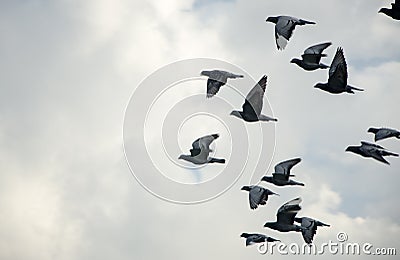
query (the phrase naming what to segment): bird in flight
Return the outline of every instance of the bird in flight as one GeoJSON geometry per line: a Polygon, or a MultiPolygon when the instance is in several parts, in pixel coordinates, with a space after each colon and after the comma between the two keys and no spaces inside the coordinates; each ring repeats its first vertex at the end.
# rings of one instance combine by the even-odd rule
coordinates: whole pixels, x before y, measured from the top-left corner
{"type": "Polygon", "coordinates": [[[294,222],[300,223],[302,228],[303,228],[302,233],[303,238],[304,240],[307,244],[311,244],[316,233],[318,225],[319,226],[325,226],[329,227],[331,226],[320,221],[307,217],[302,217],[300,218],[295,218],[294,222]]]}
{"type": "Polygon", "coordinates": [[[331,42],[327,42],[308,47],[301,56],[302,56],[302,59],[294,58],[291,61],[291,63],[294,63],[305,70],[310,71],[312,71],[318,69],[326,69],[330,67],[326,65],[321,63],[320,62],[320,61],[322,57],[326,57],[327,55],[322,53],[324,49],[328,47],[332,44],[331,42]]]}
{"type": "Polygon", "coordinates": [[[372,127],[368,129],[368,133],[369,132],[376,134],[374,138],[375,142],[381,140],[392,137],[397,137],[395,138],[400,139],[400,131],[394,129],[386,128],[376,128],[372,127]]]}
{"type": "Polygon", "coordinates": [[[232,115],[242,119],[247,122],[268,121],[277,121],[277,119],[261,114],[263,106],[263,99],[266,88],[267,81],[267,77],[265,74],[254,87],[250,91],[246,97],[243,105],[242,106],[242,111],[235,111],[237,110],[232,111],[230,115],[232,115]]]}
{"type": "Polygon", "coordinates": [[[207,84],[207,98],[210,98],[214,96],[220,89],[223,86],[227,83],[227,79],[230,78],[234,79],[237,78],[242,78],[245,76],[231,73],[226,71],[220,70],[214,70],[208,71],[204,70],[206,71],[201,71],[201,75],[206,76],[208,77],[207,84]]]}
{"type": "Polygon", "coordinates": [[[268,199],[268,195],[279,195],[267,189],[256,185],[252,185],[250,186],[243,186],[241,189],[249,192],[249,201],[250,207],[251,209],[255,209],[260,205],[265,205],[268,199]]]}
{"type": "Polygon", "coordinates": [[[277,214],[277,218],[276,222],[269,222],[265,223],[264,227],[268,227],[268,228],[282,232],[287,232],[294,231],[299,232],[303,230],[304,228],[298,225],[294,224],[296,214],[301,210],[300,204],[302,200],[300,199],[302,198],[296,198],[286,203],[279,208],[277,214]]]}
{"type": "Polygon", "coordinates": [[[279,186],[293,185],[297,185],[304,186],[304,184],[293,180],[290,180],[290,177],[294,177],[295,175],[290,175],[291,168],[297,164],[301,161],[301,158],[293,158],[295,159],[291,159],[278,163],[274,168],[274,173],[270,176],[266,176],[262,177],[261,181],[265,181],[273,184],[279,186]]]}
{"type": "Polygon", "coordinates": [[[398,157],[399,155],[388,151],[383,147],[376,144],[372,144],[364,141],[362,141],[360,146],[348,146],[345,151],[347,151],[355,153],[360,155],[364,157],[369,157],[384,163],[387,164],[391,164],[383,157],[386,156],[394,156],[398,157]]]}
{"type": "Polygon", "coordinates": [[[214,163],[225,163],[225,159],[221,159],[210,157],[209,158],[209,153],[213,151],[210,149],[210,145],[213,141],[219,137],[219,134],[211,134],[213,135],[209,135],[201,137],[195,140],[192,144],[192,149],[190,149],[190,155],[180,155],[178,159],[182,159],[191,162],[191,163],[201,165],[199,164],[214,163]]]}
{"type": "Polygon", "coordinates": [[[356,88],[349,85],[347,85],[348,74],[346,61],[344,56],[343,49],[339,47],[337,50],[329,70],[329,77],[327,83],[317,83],[314,87],[333,94],[338,94],[346,92],[354,94],[354,90],[363,91],[363,89],[356,88]]]}
{"type": "Polygon", "coordinates": [[[242,233],[241,236],[242,237],[246,239],[246,246],[252,245],[257,243],[270,242],[281,241],[279,240],[262,234],[254,233],[242,233]]]}
{"type": "Polygon", "coordinates": [[[315,24],[315,22],[308,21],[289,16],[279,16],[275,17],[268,17],[265,22],[270,22],[275,24],[275,33],[276,45],[279,51],[280,50],[284,50],[288,42],[291,37],[296,26],[297,25],[315,24]]]}
{"type": "Polygon", "coordinates": [[[383,13],[392,18],[396,20],[400,20],[400,0],[395,0],[395,3],[392,3],[391,6],[392,7],[391,9],[387,8],[381,8],[379,11],[379,13],[383,13]]]}

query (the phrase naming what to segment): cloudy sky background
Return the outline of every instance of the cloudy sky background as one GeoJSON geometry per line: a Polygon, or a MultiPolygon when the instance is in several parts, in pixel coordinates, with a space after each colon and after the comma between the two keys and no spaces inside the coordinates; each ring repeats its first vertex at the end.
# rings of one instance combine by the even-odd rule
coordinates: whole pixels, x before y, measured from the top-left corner
{"type": "MultiPolygon", "coordinates": [[[[0,259],[191,259],[220,258],[225,259],[262,258],[255,248],[246,248],[239,236],[242,232],[261,232],[291,243],[303,243],[300,234],[283,234],[262,228],[263,224],[274,219],[277,207],[298,195],[303,198],[301,216],[313,216],[333,226],[318,231],[315,241],[317,245],[336,238],[337,231],[346,231],[351,242],[370,242],[376,247],[396,247],[399,251],[400,213],[397,197],[400,163],[398,158],[389,158],[390,166],[343,151],[349,145],[358,145],[360,140],[373,141],[372,136],[365,131],[371,126],[388,126],[399,129],[400,121],[397,113],[400,81],[399,23],[377,12],[381,6],[390,6],[390,1],[319,1],[315,0],[293,1],[113,1],[3,1],[0,5],[0,68],[0,161],[0,259]],[[264,74],[269,76],[267,95],[274,114],[279,120],[275,127],[276,146],[272,164],[293,157],[302,157],[303,161],[294,169],[298,180],[307,183],[305,188],[288,188],[270,187],[282,195],[270,199],[268,205],[253,212],[249,209],[246,193],[240,191],[240,186],[249,184],[253,172],[247,169],[232,188],[216,199],[197,205],[180,205],[164,201],[150,194],[132,177],[124,156],[122,132],[125,109],[135,88],[149,75],[164,65],[183,59],[204,57],[219,59],[240,67],[256,80],[264,74]],[[299,56],[307,46],[324,41],[332,41],[325,63],[329,64],[338,46],[343,46],[348,64],[349,84],[366,89],[362,94],[333,96],[312,88],[315,83],[327,81],[327,71],[306,72],[289,63],[290,59],[299,56]],[[286,14],[318,22],[314,25],[298,27],[284,52],[276,51],[272,24],[264,23],[267,16],[286,14]]],[[[400,141],[392,139],[379,142],[391,151],[400,152],[400,141]]],[[[222,97],[231,97],[234,106],[240,109],[241,101],[232,97],[227,87],[218,93],[222,97]]],[[[220,137],[216,153],[227,154],[223,145],[227,140],[220,137]]],[[[235,83],[246,94],[251,86],[241,86],[238,79],[235,83]]],[[[268,134],[274,127],[268,124],[260,127],[268,134]]],[[[178,142],[187,147],[185,136],[178,142]]],[[[238,120],[227,117],[234,125],[238,120]]]]}

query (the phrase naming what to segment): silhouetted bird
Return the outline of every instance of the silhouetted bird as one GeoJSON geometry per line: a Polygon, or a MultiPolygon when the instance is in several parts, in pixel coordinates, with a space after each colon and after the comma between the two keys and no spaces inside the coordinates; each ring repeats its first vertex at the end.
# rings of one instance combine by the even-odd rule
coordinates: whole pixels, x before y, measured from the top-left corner
{"type": "Polygon", "coordinates": [[[385,8],[381,8],[379,11],[379,13],[383,13],[392,18],[398,20],[400,20],[400,0],[396,0],[394,1],[396,2],[391,4],[392,8],[391,9],[385,8]]]}
{"type": "Polygon", "coordinates": [[[323,50],[330,46],[332,43],[328,42],[327,43],[323,43],[311,46],[305,50],[301,60],[297,58],[293,58],[290,63],[294,63],[305,70],[311,71],[313,70],[330,68],[327,65],[320,63],[321,57],[326,57],[327,55],[326,54],[322,54],[323,50]]]}
{"type": "Polygon", "coordinates": [[[292,35],[296,25],[316,24],[314,23],[316,22],[312,22],[288,16],[279,16],[275,17],[268,17],[265,22],[271,22],[275,24],[275,33],[276,43],[278,50],[283,50],[286,46],[289,40],[292,35]]]}
{"type": "Polygon", "coordinates": [[[230,115],[232,115],[242,119],[248,122],[267,121],[277,121],[277,119],[266,116],[261,113],[263,105],[263,99],[266,88],[267,81],[267,77],[265,74],[259,81],[251,90],[246,97],[244,104],[242,106],[242,111],[232,111],[230,115]]]}
{"type": "Polygon", "coordinates": [[[364,157],[370,157],[375,159],[386,164],[389,164],[389,162],[385,160],[383,156],[394,156],[398,157],[399,155],[388,151],[383,147],[378,145],[369,143],[364,141],[362,141],[360,146],[351,146],[347,147],[345,151],[349,151],[360,155],[364,157]]]}
{"type": "Polygon", "coordinates": [[[294,231],[299,232],[303,230],[304,229],[300,226],[294,224],[295,217],[297,213],[301,210],[300,204],[302,200],[300,199],[302,198],[296,198],[286,203],[279,208],[276,217],[277,215],[277,221],[275,222],[269,222],[265,223],[264,227],[266,227],[282,232],[287,232],[294,231]]]}
{"type": "Polygon", "coordinates": [[[362,91],[364,90],[347,85],[348,74],[347,71],[347,66],[343,52],[343,49],[339,47],[332,62],[329,70],[329,74],[328,83],[317,83],[314,87],[328,92],[334,94],[339,94],[345,92],[354,94],[353,90],[362,91]]]}
{"type": "Polygon", "coordinates": [[[225,163],[225,159],[221,159],[213,158],[208,156],[211,151],[212,153],[212,151],[209,146],[213,141],[219,137],[218,133],[217,134],[209,135],[201,137],[195,140],[192,144],[192,149],[190,149],[190,151],[191,155],[180,155],[178,159],[182,159],[191,162],[195,164],[216,163],[225,163]]]}
{"type": "Polygon", "coordinates": [[[330,227],[330,225],[326,224],[314,219],[307,217],[303,217],[299,218],[295,218],[295,222],[300,223],[302,228],[303,228],[302,233],[303,238],[304,240],[307,244],[311,244],[316,233],[318,225],[319,226],[325,226],[330,227]]]}
{"type": "Polygon", "coordinates": [[[252,185],[250,186],[243,186],[241,189],[249,192],[249,201],[250,207],[251,209],[255,209],[260,205],[265,205],[268,199],[268,195],[279,195],[267,189],[256,185],[252,185]]]}
{"type": "Polygon", "coordinates": [[[299,182],[294,181],[289,179],[289,177],[293,177],[296,175],[292,175],[291,176],[290,171],[293,166],[297,164],[301,161],[301,158],[294,158],[296,159],[292,159],[281,162],[275,166],[274,170],[275,172],[271,175],[273,176],[265,176],[260,180],[265,181],[274,184],[278,186],[293,185],[297,185],[304,186],[304,184],[299,182]]]}
{"type": "Polygon", "coordinates": [[[281,241],[262,234],[254,233],[243,233],[242,232],[241,237],[246,238],[246,246],[252,245],[256,243],[270,242],[281,241]]]}
{"type": "Polygon", "coordinates": [[[375,134],[374,140],[377,141],[388,138],[393,137],[400,139],[400,131],[394,129],[386,128],[374,128],[372,127],[368,129],[369,130],[367,131],[375,134]]]}
{"type": "Polygon", "coordinates": [[[243,78],[243,75],[239,75],[231,73],[226,71],[220,70],[212,70],[210,71],[203,71],[202,70],[201,75],[206,76],[208,76],[207,85],[207,98],[213,97],[219,90],[220,88],[221,87],[227,83],[227,79],[230,78],[243,78]]]}

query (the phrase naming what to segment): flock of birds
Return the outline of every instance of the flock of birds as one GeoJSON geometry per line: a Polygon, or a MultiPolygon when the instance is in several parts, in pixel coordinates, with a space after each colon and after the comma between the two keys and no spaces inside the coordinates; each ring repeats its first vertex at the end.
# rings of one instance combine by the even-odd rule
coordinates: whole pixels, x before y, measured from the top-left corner
{"type": "MultiPolygon", "coordinates": [[[[327,42],[308,47],[301,56],[301,59],[295,58],[290,61],[307,71],[329,68],[328,79],[327,83],[317,83],[314,87],[333,94],[348,93],[354,94],[355,92],[364,90],[347,84],[348,75],[346,62],[342,48],[338,47],[330,66],[321,63],[321,58],[327,56],[322,52],[333,43],[327,42]]],[[[331,226],[311,217],[295,217],[301,209],[300,203],[303,201],[298,197],[287,202],[278,209],[275,222],[268,222],[263,226],[281,232],[301,232],[304,241],[308,244],[312,243],[318,227],[331,226]]],[[[270,121],[277,122],[276,118],[261,114],[268,76],[264,75],[247,95],[240,111],[234,110],[230,114],[247,122],[270,121]]],[[[213,141],[220,137],[218,133],[201,137],[194,141],[190,150],[190,155],[180,155],[179,158],[195,164],[220,163],[225,163],[225,159],[209,157],[212,150],[210,146],[213,141]]],[[[278,50],[283,50],[291,37],[296,26],[316,23],[288,16],[278,16],[276,17],[268,17],[266,21],[275,24],[275,39],[278,50]]],[[[290,179],[296,175],[291,174],[291,169],[296,165],[301,162],[301,158],[295,158],[278,163],[274,168],[274,173],[270,176],[263,176],[259,183],[263,181],[278,186],[303,186],[306,184],[290,179]]],[[[225,85],[228,79],[242,78],[244,76],[221,70],[213,70],[209,71],[202,71],[201,75],[208,77],[207,84],[207,99],[217,94],[221,87],[225,85]]],[[[360,146],[348,146],[345,151],[352,152],[365,157],[369,157],[389,165],[384,156],[400,156],[391,152],[379,145],[363,141],[360,146]]],[[[258,185],[244,186],[240,189],[249,192],[249,199],[250,209],[255,210],[260,205],[266,205],[269,196],[279,194],[258,185]]],[[[367,132],[373,133],[375,142],[392,137],[400,139],[400,132],[394,129],[370,127],[367,132]]],[[[281,241],[260,233],[242,233],[241,237],[246,238],[246,246],[257,243],[281,241]]],[[[400,21],[400,0],[395,0],[391,9],[383,8],[378,11],[400,21]]]]}

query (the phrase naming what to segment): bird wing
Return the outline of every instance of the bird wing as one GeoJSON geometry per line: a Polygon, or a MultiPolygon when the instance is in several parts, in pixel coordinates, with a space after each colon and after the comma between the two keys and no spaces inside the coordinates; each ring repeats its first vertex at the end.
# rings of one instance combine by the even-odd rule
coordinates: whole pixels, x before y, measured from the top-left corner
{"type": "Polygon", "coordinates": [[[252,209],[256,209],[260,203],[262,205],[266,204],[265,195],[265,189],[259,186],[253,186],[250,191],[249,194],[249,198],[250,208],[252,209]]]}
{"type": "Polygon", "coordinates": [[[266,88],[267,81],[267,77],[265,74],[259,81],[250,91],[246,97],[245,102],[242,107],[243,111],[243,113],[248,114],[254,114],[258,117],[261,113],[261,112],[263,105],[263,99],[266,88]]]}
{"type": "Polygon", "coordinates": [[[382,150],[386,149],[381,146],[374,144],[369,143],[364,141],[362,141],[361,144],[362,144],[360,148],[365,154],[367,154],[373,158],[377,160],[386,164],[390,164],[389,163],[382,155],[382,150]]]}
{"type": "Polygon", "coordinates": [[[275,26],[275,34],[278,35],[282,36],[287,40],[289,40],[292,35],[296,25],[299,21],[299,19],[293,17],[287,16],[280,16],[275,26]]]}
{"type": "Polygon", "coordinates": [[[266,236],[262,234],[258,234],[254,233],[255,234],[250,234],[246,239],[246,246],[252,245],[252,244],[256,243],[260,243],[265,241],[266,240],[266,236]]]}
{"type": "Polygon", "coordinates": [[[330,67],[329,72],[329,76],[328,83],[331,87],[336,88],[344,89],[347,85],[347,81],[348,75],[347,70],[347,66],[343,52],[343,49],[339,47],[335,55],[330,67]]]}
{"type": "Polygon", "coordinates": [[[370,143],[365,141],[361,141],[361,145],[364,147],[371,147],[379,149],[381,149],[385,150],[385,148],[379,145],[370,143]]]}
{"type": "Polygon", "coordinates": [[[314,236],[316,233],[317,228],[317,224],[315,220],[310,218],[304,217],[302,218],[301,227],[303,227],[302,231],[302,235],[305,242],[308,244],[312,243],[314,236]]]}
{"type": "Polygon", "coordinates": [[[274,168],[275,174],[285,176],[286,180],[288,180],[289,179],[290,171],[293,166],[297,164],[301,161],[301,158],[293,158],[295,159],[291,159],[278,163],[274,168]]]}
{"type": "Polygon", "coordinates": [[[220,81],[209,78],[207,81],[207,96],[208,98],[212,97],[219,91],[220,87],[226,84],[220,81]]]}
{"type": "Polygon", "coordinates": [[[326,42],[328,43],[323,43],[311,46],[305,50],[303,56],[302,54],[302,58],[306,63],[319,64],[321,57],[326,56],[325,54],[322,54],[323,50],[325,49],[333,43],[329,42],[326,42]]]}
{"type": "Polygon", "coordinates": [[[294,223],[294,219],[296,215],[301,209],[300,205],[301,201],[302,201],[300,197],[295,199],[294,199],[286,203],[279,208],[277,214],[277,222],[284,224],[292,225],[294,223]]]}
{"type": "Polygon", "coordinates": [[[191,154],[192,157],[197,156],[202,159],[205,160],[207,160],[209,153],[211,152],[209,147],[212,142],[220,136],[217,134],[211,134],[213,135],[209,135],[201,137],[195,140],[192,144],[192,149],[190,150],[191,154]]]}
{"type": "Polygon", "coordinates": [[[378,141],[392,136],[393,135],[394,135],[398,132],[395,130],[386,128],[383,128],[379,129],[377,133],[375,135],[375,141],[378,141]]]}

